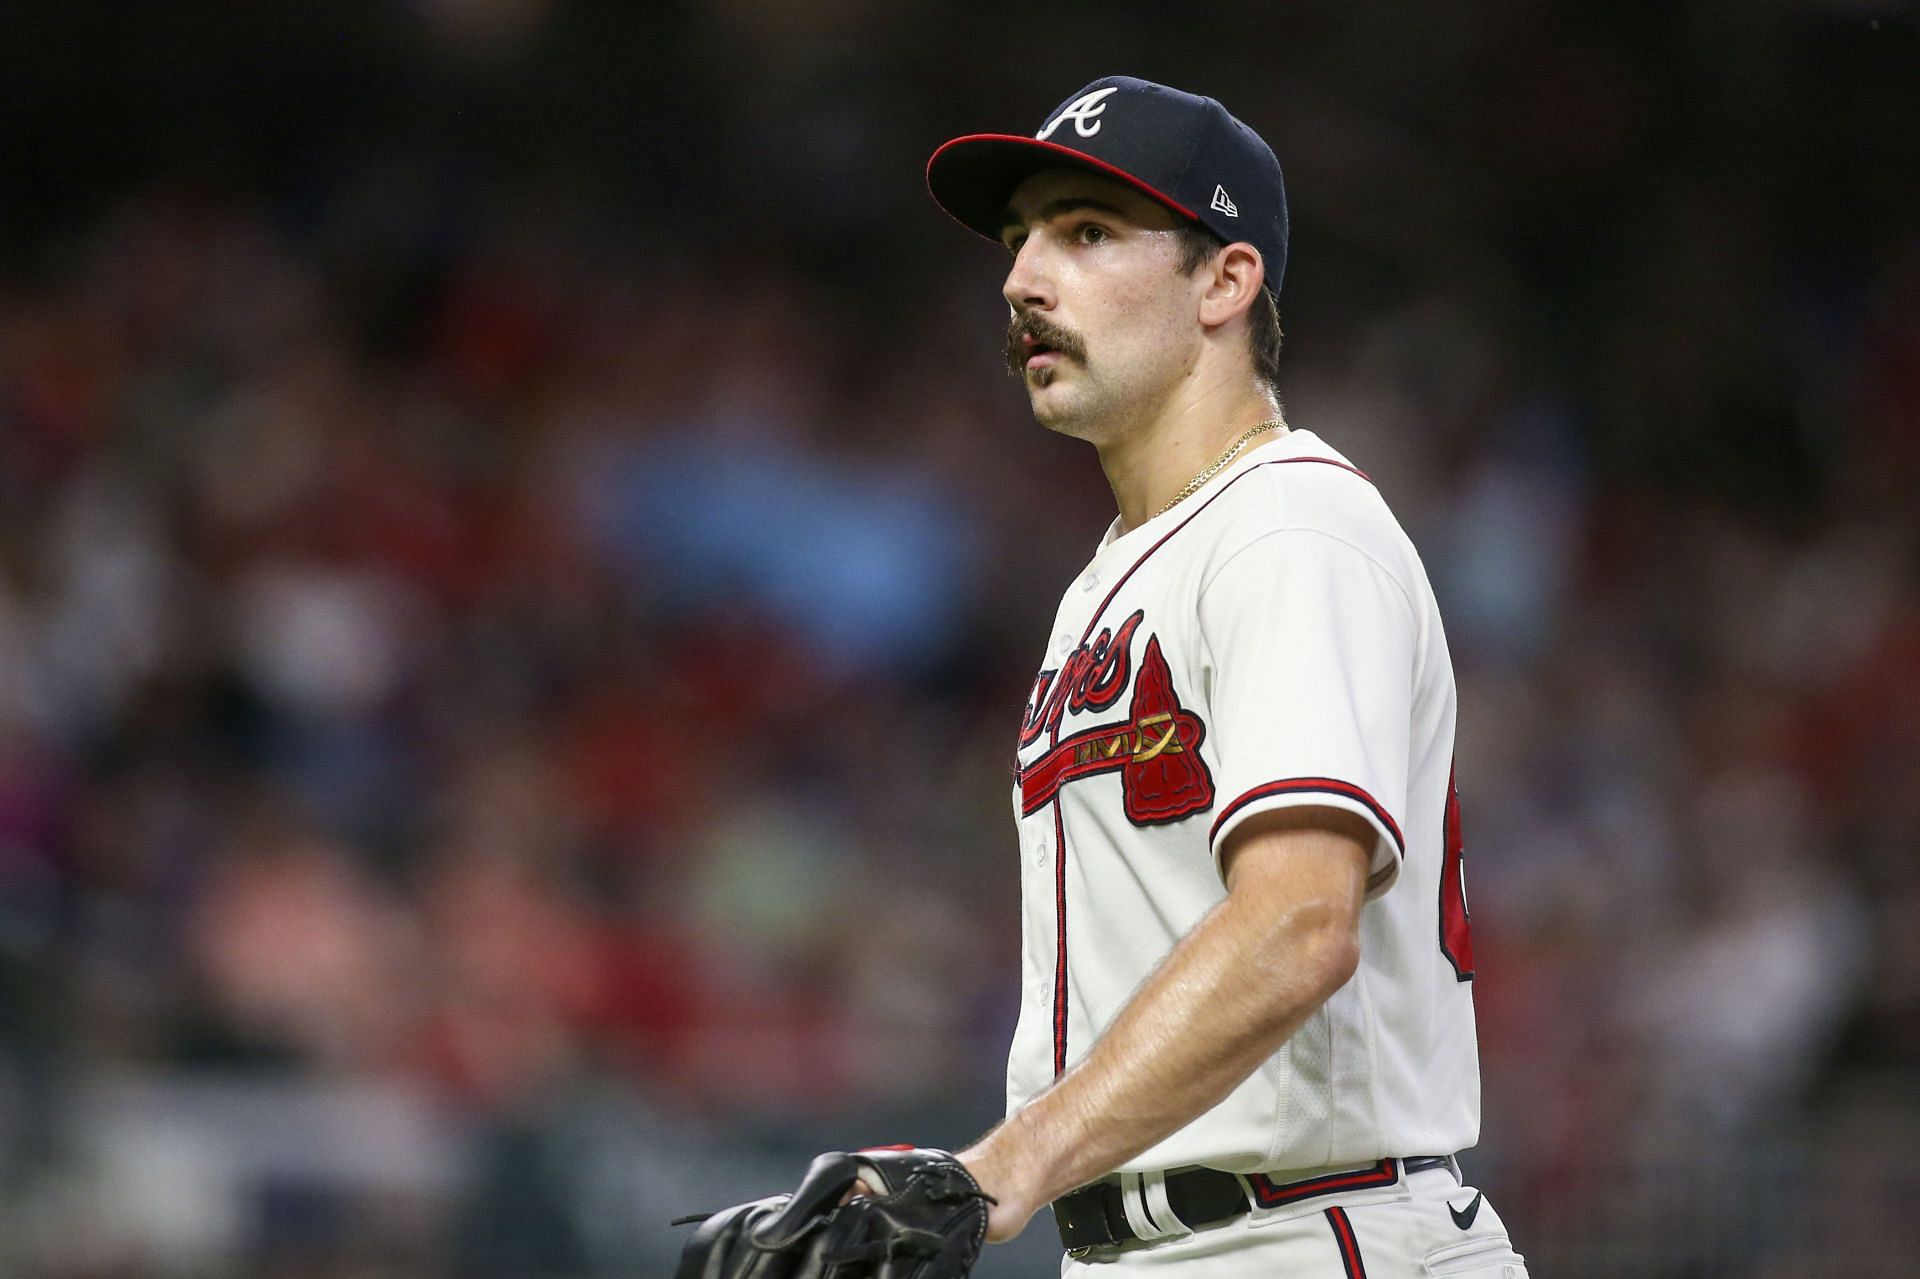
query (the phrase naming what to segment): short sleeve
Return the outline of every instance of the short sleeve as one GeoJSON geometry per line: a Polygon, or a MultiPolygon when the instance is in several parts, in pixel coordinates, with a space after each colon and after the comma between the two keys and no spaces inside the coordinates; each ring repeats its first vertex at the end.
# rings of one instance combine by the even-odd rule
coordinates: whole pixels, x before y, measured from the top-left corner
{"type": "Polygon", "coordinates": [[[1211,676],[1207,699],[1221,801],[1209,836],[1216,863],[1224,840],[1241,823],[1258,812],[1312,804],[1346,809],[1367,818],[1378,834],[1367,878],[1369,898],[1385,891],[1397,876],[1405,851],[1400,821],[1406,799],[1418,635],[1413,607],[1402,585],[1373,558],[1336,537],[1309,528],[1270,532],[1234,553],[1202,587],[1197,617],[1211,676]]]}

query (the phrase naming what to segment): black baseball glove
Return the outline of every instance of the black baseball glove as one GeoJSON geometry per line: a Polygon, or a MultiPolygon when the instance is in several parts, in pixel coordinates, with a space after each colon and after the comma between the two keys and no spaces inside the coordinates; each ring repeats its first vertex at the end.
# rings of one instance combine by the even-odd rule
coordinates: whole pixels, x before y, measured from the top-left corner
{"type": "Polygon", "coordinates": [[[732,1207],[705,1219],[683,1249],[675,1279],[958,1279],[968,1274],[985,1240],[990,1199],[954,1155],[941,1150],[903,1147],[851,1152],[832,1152],[816,1157],[796,1191],[732,1207]],[[841,1203],[858,1180],[872,1191],[841,1203]]]}

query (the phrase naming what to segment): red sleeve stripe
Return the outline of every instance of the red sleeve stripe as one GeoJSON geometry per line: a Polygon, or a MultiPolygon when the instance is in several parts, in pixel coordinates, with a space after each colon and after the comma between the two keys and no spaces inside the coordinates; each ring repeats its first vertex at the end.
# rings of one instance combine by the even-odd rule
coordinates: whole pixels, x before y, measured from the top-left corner
{"type": "Polygon", "coordinates": [[[1366,1279],[1366,1272],[1358,1247],[1357,1238],[1347,1213],[1339,1207],[1326,1209],[1325,1215],[1333,1232],[1341,1257],[1346,1279],[1366,1279]]]}
{"type": "Polygon", "coordinates": [[[1224,825],[1238,812],[1251,803],[1277,795],[1307,793],[1332,794],[1359,802],[1378,819],[1389,833],[1401,857],[1405,857],[1405,840],[1397,824],[1385,808],[1364,789],[1347,782],[1324,777],[1304,777],[1278,780],[1257,786],[1245,792],[1224,807],[1212,826],[1209,837],[1210,843],[1217,838],[1224,825]]]}
{"type": "Polygon", "coordinates": [[[1276,1207],[1327,1194],[1395,1185],[1399,1178],[1399,1172],[1393,1160],[1388,1157],[1367,1168],[1349,1172],[1335,1173],[1290,1183],[1276,1184],[1263,1174],[1249,1174],[1248,1181],[1260,1207],[1276,1207]]]}

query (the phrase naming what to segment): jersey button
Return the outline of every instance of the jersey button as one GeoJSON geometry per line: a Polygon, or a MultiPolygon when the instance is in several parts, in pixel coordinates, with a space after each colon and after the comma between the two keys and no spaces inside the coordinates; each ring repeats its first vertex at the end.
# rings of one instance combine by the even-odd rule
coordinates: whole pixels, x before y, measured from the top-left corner
{"type": "Polygon", "coordinates": [[[1097,574],[1090,572],[1083,576],[1080,583],[1081,588],[1083,592],[1090,592],[1098,586],[1099,582],[1097,574]]]}

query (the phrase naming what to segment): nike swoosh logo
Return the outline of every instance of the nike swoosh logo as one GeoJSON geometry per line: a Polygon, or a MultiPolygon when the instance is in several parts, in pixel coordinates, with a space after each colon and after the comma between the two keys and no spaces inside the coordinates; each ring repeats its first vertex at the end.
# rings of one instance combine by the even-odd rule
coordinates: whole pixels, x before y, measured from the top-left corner
{"type": "Polygon", "coordinates": [[[1484,1197],[1483,1191],[1477,1193],[1464,1210],[1456,1209],[1449,1203],[1448,1209],[1454,1223],[1462,1231],[1468,1230],[1475,1220],[1484,1197]]]}

